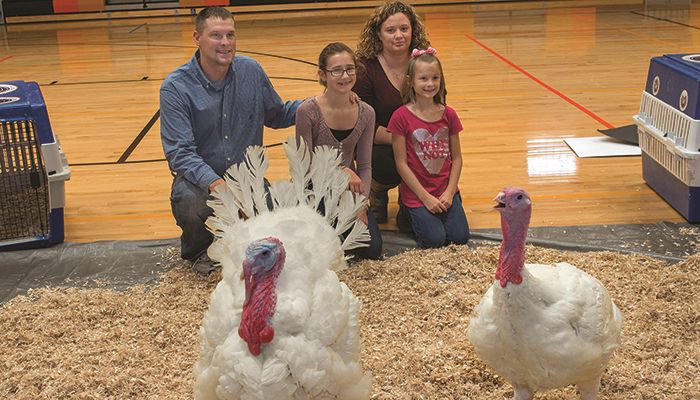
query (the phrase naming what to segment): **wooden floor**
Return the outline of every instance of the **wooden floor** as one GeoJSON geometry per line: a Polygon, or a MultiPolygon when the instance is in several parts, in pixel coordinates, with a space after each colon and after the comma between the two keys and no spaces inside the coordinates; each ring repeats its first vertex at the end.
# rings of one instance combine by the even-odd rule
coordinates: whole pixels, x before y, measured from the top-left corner
{"type": "MultiPolygon", "coordinates": [[[[696,3],[677,9],[649,9],[629,1],[571,1],[550,3],[540,1],[489,5],[419,6],[430,38],[444,65],[450,105],[456,109],[465,128],[461,137],[464,161],[460,187],[471,229],[496,227],[499,217],[491,211],[493,197],[505,184],[525,187],[534,197],[533,226],[552,226],[683,221],[682,217],[645,184],[641,175],[641,157],[577,158],[562,140],[566,138],[599,136],[598,129],[629,125],[638,108],[650,57],[664,54],[700,51],[700,6],[696,3]]],[[[72,177],[66,184],[65,228],[67,241],[170,238],[180,235],[169,207],[170,175],[165,161],[140,162],[163,159],[158,120],[147,130],[159,107],[159,87],[167,74],[188,60],[194,51],[191,17],[155,18],[146,19],[29,24],[0,27],[0,81],[19,80],[40,82],[52,123],[71,165],[72,177]],[[144,135],[132,152],[127,151],[143,131],[144,135]]],[[[370,9],[242,15],[237,19],[238,53],[255,57],[263,66],[283,99],[303,98],[320,93],[313,66],[300,61],[314,62],[320,49],[329,41],[342,41],[354,46],[370,9]]],[[[271,180],[286,178],[286,166],[280,147],[271,147],[271,180]]],[[[290,129],[265,131],[265,144],[279,143],[294,131],[290,129]]]]}

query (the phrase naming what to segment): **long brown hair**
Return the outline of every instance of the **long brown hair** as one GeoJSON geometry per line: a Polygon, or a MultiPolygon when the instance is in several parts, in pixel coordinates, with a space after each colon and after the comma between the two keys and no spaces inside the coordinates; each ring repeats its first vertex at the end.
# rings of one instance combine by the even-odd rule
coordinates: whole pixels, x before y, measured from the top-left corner
{"type": "Polygon", "coordinates": [[[351,56],[356,67],[356,70],[360,68],[355,52],[351,48],[345,44],[340,42],[333,42],[324,47],[324,48],[319,55],[318,61],[319,75],[319,82],[323,87],[327,86],[326,82],[321,80],[320,73],[322,71],[327,72],[327,62],[329,57],[340,53],[347,52],[351,56]]]}
{"type": "Polygon", "coordinates": [[[436,104],[446,105],[446,85],[442,65],[438,58],[432,54],[425,53],[417,57],[412,57],[409,62],[407,75],[404,80],[401,92],[403,104],[414,103],[416,99],[413,86],[413,82],[415,75],[415,69],[417,62],[430,63],[437,63],[440,73],[440,86],[437,93],[434,95],[433,99],[436,104]]]}
{"type": "Polygon", "coordinates": [[[360,35],[360,39],[357,50],[357,54],[360,58],[367,59],[375,58],[383,49],[379,34],[382,24],[391,16],[398,13],[402,13],[408,17],[411,27],[411,42],[408,50],[415,48],[426,48],[430,46],[425,30],[424,24],[411,5],[409,5],[400,0],[392,0],[375,9],[373,13],[367,21],[360,35]]]}

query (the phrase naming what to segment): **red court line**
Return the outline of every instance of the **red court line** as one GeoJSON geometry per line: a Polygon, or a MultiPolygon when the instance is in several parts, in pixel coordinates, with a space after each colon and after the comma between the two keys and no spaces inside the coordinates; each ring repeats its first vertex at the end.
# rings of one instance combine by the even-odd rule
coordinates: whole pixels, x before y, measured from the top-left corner
{"type": "Polygon", "coordinates": [[[465,35],[471,40],[478,45],[512,67],[528,77],[540,85],[547,89],[572,105],[585,113],[606,127],[610,129],[615,127],[594,113],[567,96],[550,86],[504,57],[474,38],[469,35],[465,35]]]}
{"type": "Polygon", "coordinates": [[[11,54],[10,56],[8,56],[4,58],[0,59],[0,63],[1,62],[5,61],[13,57],[11,54]]]}

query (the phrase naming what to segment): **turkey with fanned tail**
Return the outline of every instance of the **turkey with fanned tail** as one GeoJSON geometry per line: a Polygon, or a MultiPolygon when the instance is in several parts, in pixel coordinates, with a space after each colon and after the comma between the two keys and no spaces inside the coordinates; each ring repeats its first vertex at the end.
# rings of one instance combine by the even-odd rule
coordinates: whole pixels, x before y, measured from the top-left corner
{"type": "Polygon", "coordinates": [[[372,375],[362,369],[359,358],[360,346],[358,315],[360,303],[345,284],[339,281],[335,272],[347,267],[343,251],[364,245],[368,238],[367,227],[354,219],[366,200],[347,191],[348,175],[338,167],[340,160],[337,150],[327,147],[316,148],[312,160],[303,143],[290,138],[285,147],[292,181],[274,182],[266,193],[264,179],[267,162],[262,147],[250,147],[245,162],[230,168],[227,172],[225,190],[217,190],[209,204],[215,213],[206,223],[216,238],[208,251],[209,257],[221,263],[223,276],[211,296],[211,302],[200,329],[200,357],[195,366],[194,399],[369,399],[372,375]]]}

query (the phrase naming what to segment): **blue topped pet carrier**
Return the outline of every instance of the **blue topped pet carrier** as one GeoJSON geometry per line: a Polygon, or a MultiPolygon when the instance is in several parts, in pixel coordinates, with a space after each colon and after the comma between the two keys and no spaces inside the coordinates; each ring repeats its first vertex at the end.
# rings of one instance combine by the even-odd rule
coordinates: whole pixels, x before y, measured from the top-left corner
{"type": "Polygon", "coordinates": [[[633,117],[638,127],[639,142],[642,153],[642,165],[644,181],[690,222],[700,222],[700,54],[674,54],[651,58],[645,90],[642,95],[639,114],[633,117]]]}
{"type": "Polygon", "coordinates": [[[20,81],[0,82],[0,250],[22,249],[47,246],[64,241],[64,218],[63,213],[65,198],[64,181],[70,179],[70,169],[57,137],[52,132],[44,100],[37,83],[20,81]]]}

